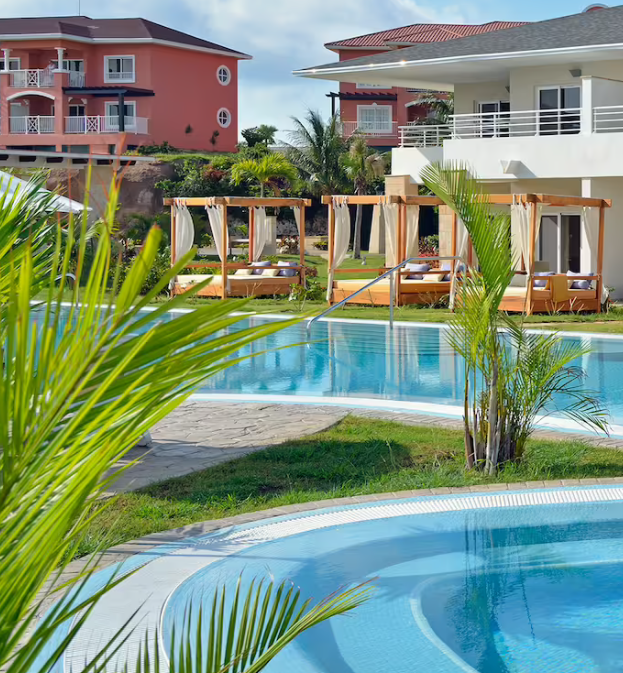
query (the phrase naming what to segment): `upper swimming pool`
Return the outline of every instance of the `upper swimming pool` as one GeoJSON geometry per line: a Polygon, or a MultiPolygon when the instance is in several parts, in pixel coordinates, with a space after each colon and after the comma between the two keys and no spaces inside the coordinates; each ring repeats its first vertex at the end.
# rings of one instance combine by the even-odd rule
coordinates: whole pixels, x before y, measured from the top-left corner
{"type": "MultiPolygon", "coordinates": [[[[447,341],[445,328],[440,325],[397,323],[392,331],[384,322],[327,320],[314,323],[309,344],[305,323],[291,327],[246,347],[241,353],[252,357],[210,378],[195,395],[195,399],[235,399],[286,402],[311,402],[417,411],[455,416],[461,416],[464,381],[463,359],[454,353],[447,341]]],[[[585,387],[597,392],[610,416],[614,434],[623,434],[623,338],[608,336],[566,336],[565,340],[588,343],[594,350],[578,363],[586,372],[585,387]]],[[[266,317],[252,317],[233,328],[238,329],[272,320],[266,317]]],[[[548,423],[560,427],[573,427],[565,420],[550,419],[548,423]]]]}

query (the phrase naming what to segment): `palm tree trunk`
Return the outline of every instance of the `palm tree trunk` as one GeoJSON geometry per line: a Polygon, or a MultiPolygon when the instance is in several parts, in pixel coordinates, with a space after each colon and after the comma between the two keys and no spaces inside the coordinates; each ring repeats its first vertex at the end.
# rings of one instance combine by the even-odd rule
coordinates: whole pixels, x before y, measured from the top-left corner
{"type": "Polygon", "coordinates": [[[361,259],[361,231],[363,210],[363,206],[360,204],[357,205],[356,214],[354,235],[353,246],[353,255],[354,259],[361,259]]]}

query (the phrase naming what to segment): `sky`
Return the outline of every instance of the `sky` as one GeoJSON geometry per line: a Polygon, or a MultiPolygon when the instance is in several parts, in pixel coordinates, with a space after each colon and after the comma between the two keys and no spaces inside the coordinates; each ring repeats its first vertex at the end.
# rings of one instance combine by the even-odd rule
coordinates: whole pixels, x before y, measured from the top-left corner
{"type": "Polygon", "coordinates": [[[310,107],[330,115],[330,100],[324,95],[335,88],[336,83],[293,77],[292,70],[337,61],[337,55],[324,48],[324,43],[414,23],[482,23],[494,20],[541,20],[582,11],[592,0],[524,0],[519,3],[506,0],[108,0],[104,3],[94,0],[0,0],[0,17],[76,15],[79,3],[81,13],[95,18],[142,17],[252,55],[254,60],[241,62],[239,83],[240,101],[240,129],[265,123],[277,126],[282,138],[286,137],[292,115],[301,118],[310,107]]]}

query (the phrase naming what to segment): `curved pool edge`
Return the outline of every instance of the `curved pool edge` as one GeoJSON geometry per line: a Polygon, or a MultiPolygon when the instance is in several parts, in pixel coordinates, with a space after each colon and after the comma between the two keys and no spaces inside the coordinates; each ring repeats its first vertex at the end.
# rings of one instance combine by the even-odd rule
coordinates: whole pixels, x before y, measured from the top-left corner
{"type": "MultiPolygon", "coordinates": [[[[155,561],[190,557],[189,551],[198,549],[204,554],[211,549],[210,544],[220,551],[213,554],[209,563],[220,560],[240,549],[246,542],[250,546],[279,538],[274,536],[275,530],[286,528],[285,537],[323,528],[389,517],[487,508],[616,501],[623,500],[623,477],[616,478],[520,483],[451,488],[426,489],[325,500],[273,508],[218,520],[212,520],[154,534],[110,548],[101,556],[96,572],[84,587],[87,594],[94,593],[97,589],[90,586],[104,573],[120,566],[125,575],[129,566],[140,569],[129,580],[135,578],[155,561]],[[230,538],[233,551],[228,552],[221,547],[230,538]],[[264,529],[264,534],[253,535],[253,530],[264,529]],[[316,525],[323,519],[325,525],[316,525]],[[334,516],[341,511],[342,517],[334,516]],[[382,509],[389,508],[389,514],[382,509]]],[[[160,585],[161,592],[165,592],[159,605],[145,606],[147,610],[155,607],[156,622],[160,622],[163,604],[171,593],[197,570],[194,566],[189,573],[180,575],[177,567],[171,588],[160,585]]],[[[62,583],[84,569],[88,562],[86,558],[72,562],[58,581],[62,583]]],[[[56,673],[69,670],[65,654],[52,671],[56,673]]],[[[69,624],[60,629],[50,645],[57,646],[69,628],[69,624]]],[[[71,657],[70,668],[90,653],[81,651],[71,657]]],[[[115,601],[115,621],[124,620],[115,601]]],[[[146,624],[145,615],[140,615],[141,623],[146,624]]],[[[133,601],[132,611],[137,607],[133,601]]]]}
{"type": "MultiPolygon", "coordinates": [[[[191,402],[215,402],[281,404],[320,406],[331,406],[352,409],[417,414],[461,420],[464,412],[462,406],[410,401],[391,400],[376,398],[337,396],[291,395],[228,393],[196,393],[187,398],[191,402]]],[[[551,416],[538,416],[535,423],[536,429],[573,434],[578,434],[596,438],[623,438],[623,425],[608,424],[608,436],[592,432],[579,423],[566,418],[551,416]]]]}

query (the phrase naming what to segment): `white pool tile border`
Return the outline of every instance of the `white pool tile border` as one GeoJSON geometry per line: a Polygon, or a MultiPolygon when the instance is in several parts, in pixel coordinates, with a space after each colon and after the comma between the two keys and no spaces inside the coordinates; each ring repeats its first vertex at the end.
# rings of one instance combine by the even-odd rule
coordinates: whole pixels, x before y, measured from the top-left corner
{"type": "MultiPolygon", "coordinates": [[[[162,620],[170,597],[179,586],[194,574],[215,563],[256,545],[313,531],[356,523],[406,516],[434,514],[470,510],[597,502],[623,501],[623,486],[597,487],[570,487],[550,490],[503,492],[498,493],[448,496],[424,496],[402,501],[389,500],[361,505],[350,505],[323,510],[284,516],[179,543],[170,553],[155,558],[141,567],[120,585],[105,595],[90,614],[79,634],[65,653],[62,666],[65,673],[82,670],[84,663],[96,655],[101,645],[129,620],[135,628],[107,670],[114,671],[122,661],[135,661],[147,633],[162,632],[162,620]],[[137,605],[142,606],[133,618],[137,605]]],[[[145,553],[153,557],[153,550],[145,553]]],[[[167,654],[162,650],[163,662],[167,654]]],[[[128,673],[134,673],[131,665],[128,673]]]]}

